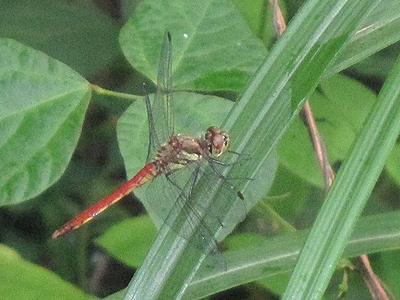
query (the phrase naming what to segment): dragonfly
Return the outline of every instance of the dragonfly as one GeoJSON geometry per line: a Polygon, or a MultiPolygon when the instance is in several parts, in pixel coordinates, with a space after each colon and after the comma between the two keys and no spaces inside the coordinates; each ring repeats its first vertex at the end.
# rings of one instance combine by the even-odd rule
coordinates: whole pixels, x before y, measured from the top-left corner
{"type": "MultiPolygon", "coordinates": [[[[163,177],[169,188],[175,190],[176,202],[169,215],[178,213],[179,208],[183,213],[183,218],[189,218],[198,229],[196,246],[205,252],[217,252],[217,246],[213,235],[204,220],[203,213],[198,212],[204,209],[192,204],[191,200],[197,192],[206,192],[213,188],[205,187],[195,188],[200,176],[204,163],[211,164],[214,175],[220,178],[224,177],[217,167],[225,164],[217,159],[229,150],[230,139],[228,134],[216,126],[208,127],[203,138],[182,134],[174,135],[173,120],[171,109],[172,85],[171,81],[172,65],[172,45],[171,34],[167,32],[162,46],[157,77],[157,89],[152,104],[147,94],[146,103],[149,131],[149,146],[147,162],[143,168],[131,179],[126,182],[115,191],[81,213],[53,233],[52,237],[56,238],[78,228],[92,219],[131,192],[158,177],[163,177]],[[174,176],[180,169],[191,169],[191,174],[183,186],[174,176]]],[[[225,194],[243,200],[244,196],[229,184],[225,194]]],[[[222,225],[218,216],[212,214],[209,219],[222,225]]],[[[174,228],[178,232],[182,232],[180,228],[182,222],[177,222],[174,228]]],[[[212,179],[206,183],[212,185],[212,179]]],[[[185,233],[181,234],[184,238],[185,233]]]]}

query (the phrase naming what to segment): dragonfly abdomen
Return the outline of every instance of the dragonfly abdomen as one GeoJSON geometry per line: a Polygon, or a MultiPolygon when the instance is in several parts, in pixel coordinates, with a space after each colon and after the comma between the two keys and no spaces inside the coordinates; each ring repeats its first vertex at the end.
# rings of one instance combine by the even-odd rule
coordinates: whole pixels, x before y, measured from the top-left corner
{"type": "Polygon", "coordinates": [[[87,209],[76,217],[65,224],[61,228],[54,232],[52,237],[56,238],[69,232],[81,226],[91,220],[110,206],[115,203],[134,190],[155,178],[159,174],[156,169],[156,165],[151,162],[145,165],[135,176],[124,184],[118,189],[114,192],[87,209]]]}

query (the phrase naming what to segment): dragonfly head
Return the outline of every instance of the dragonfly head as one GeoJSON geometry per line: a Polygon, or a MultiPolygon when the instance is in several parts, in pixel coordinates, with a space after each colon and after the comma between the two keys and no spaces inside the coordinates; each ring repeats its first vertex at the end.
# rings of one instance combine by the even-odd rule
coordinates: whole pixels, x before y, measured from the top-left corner
{"type": "Polygon", "coordinates": [[[205,135],[205,139],[208,141],[209,147],[209,152],[212,157],[218,157],[226,151],[229,146],[230,142],[228,134],[220,129],[220,128],[213,126],[208,128],[205,135]]]}

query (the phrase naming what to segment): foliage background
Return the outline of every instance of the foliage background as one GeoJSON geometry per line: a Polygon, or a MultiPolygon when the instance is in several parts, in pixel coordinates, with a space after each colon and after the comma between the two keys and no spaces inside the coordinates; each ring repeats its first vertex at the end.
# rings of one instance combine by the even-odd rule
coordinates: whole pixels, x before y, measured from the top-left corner
{"type": "MultiPolygon", "coordinates": [[[[25,296],[53,299],[61,294],[74,299],[89,297],[64,281],[72,282],[81,289],[99,296],[105,296],[126,286],[155,236],[155,230],[145,216],[128,220],[128,216],[142,214],[145,210],[133,195],[92,223],[60,241],[53,241],[49,237],[60,224],[117,187],[125,178],[125,170],[118,146],[116,132],[117,121],[130,104],[128,100],[113,101],[110,97],[94,94],[88,107],[78,145],[66,171],[56,183],[35,198],[17,205],[5,205],[0,212],[3,265],[0,270],[2,282],[7,282],[1,293],[10,299],[25,296]],[[130,262],[121,252],[127,245],[118,245],[120,237],[112,231],[127,232],[133,229],[138,233],[135,254],[129,253],[130,262]],[[122,228],[105,230],[116,224],[122,228]],[[37,267],[41,265],[55,273],[37,267]],[[94,238],[105,232],[98,240],[94,238]]],[[[123,1],[101,3],[65,1],[23,1],[17,3],[7,2],[0,13],[0,36],[12,38],[41,51],[65,63],[90,82],[112,90],[142,94],[142,81],[152,84],[150,80],[131,68],[123,56],[118,43],[119,31],[138,3],[123,1]]],[[[250,213],[245,222],[240,225],[238,232],[225,243],[223,247],[234,248],[251,243],[255,245],[263,241],[261,235],[274,235],[292,230],[289,223],[298,229],[310,228],[324,196],[321,181],[307,133],[300,120],[295,120],[278,147],[279,165],[274,183],[269,193],[250,213]]],[[[398,44],[394,44],[378,53],[368,57],[345,71],[346,76],[336,75],[321,82],[311,99],[312,105],[332,162],[338,168],[369,111],[398,54],[398,44]]],[[[398,167],[398,146],[397,144],[364,211],[364,215],[373,215],[398,210],[398,182],[400,178],[398,167]]],[[[238,0],[236,6],[254,34],[263,42],[266,55],[274,40],[269,13],[263,1],[251,1],[246,4],[238,0]]],[[[287,282],[288,272],[264,280],[238,287],[219,296],[233,299],[274,297],[281,294],[287,282]]],[[[398,250],[373,253],[371,260],[378,274],[398,298],[400,291],[393,278],[399,276],[398,250]]],[[[347,297],[368,298],[368,293],[358,272],[349,272],[347,297]]],[[[232,99],[242,90],[245,79],[227,82],[225,92],[218,91],[219,95],[232,99]]],[[[329,299],[338,293],[337,286],[343,275],[343,269],[337,271],[326,294],[329,299]]],[[[294,1],[286,1],[284,5],[288,21],[295,13],[300,5],[294,1]]],[[[214,92],[211,78],[201,85],[214,92]]]]}

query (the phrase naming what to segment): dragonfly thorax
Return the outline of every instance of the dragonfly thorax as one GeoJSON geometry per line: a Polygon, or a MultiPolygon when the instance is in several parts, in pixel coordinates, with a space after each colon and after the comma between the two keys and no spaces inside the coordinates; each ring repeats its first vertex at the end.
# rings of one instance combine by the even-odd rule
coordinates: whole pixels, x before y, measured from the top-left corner
{"type": "Polygon", "coordinates": [[[217,127],[209,127],[206,132],[204,140],[188,135],[183,135],[179,134],[170,137],[167,143],[163,144],[159,149],[153,162],[154,163],[159,174],[165,172],[170,173],[182,168],[187,165],[198,161],[201,159],[208,157],[216,158],[223,154],[229,145],[229,138],[227,134],[217,127]]]}

